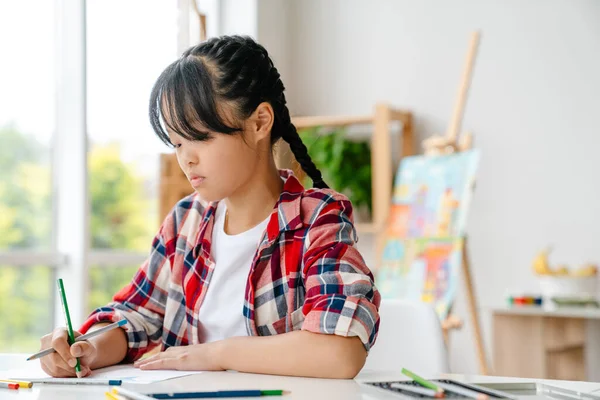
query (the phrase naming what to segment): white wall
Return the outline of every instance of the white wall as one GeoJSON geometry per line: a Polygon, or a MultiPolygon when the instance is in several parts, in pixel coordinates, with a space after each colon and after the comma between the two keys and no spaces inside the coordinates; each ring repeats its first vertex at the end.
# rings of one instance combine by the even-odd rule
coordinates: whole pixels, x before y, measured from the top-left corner
{"type": "MultiPolygon", "coordinates": [[[[470,32],[481,27],[483,34],[464,125],[474,132],[477,146],[482,150],[480,177],[469,220],[470,247],[476,288],[484,314],[486,341],[490,346],[488,306],[502,303],[507,290],[531,286],[530,262],[537,250],[550,243],[557,245],[552,261],[578,265],[589,260],[600,261],[600,160],[600,2],[593,0],[414,1],[388,0],[294,0],[291,9],[291,63],[292,79],[287,81],[294,114],[362,114],[370,111],[375,103],[382,100],[412,110],[418,119],[417,130],[421,138],[444,131],[452,110],[470,32]]],[[[470,326],[452,337],[452,368],[459,372],[477,372],[477,363],[470,342],[470,326]]],[[[456,312],[467,317],[462,294],[456,304],[456,312]]]]}
{"type": "Polygon", "coordinates": [[[268,51],[270,56],[281,75],[284,83],[291,81],[291,68],[292,54],[290,48],[292,31],[289,27],[290,21],[290,12],[292,5],[291,1],[273,0],[220,0],[219,34],[229,35],[234,34],[251,36],[265,47],[268,51]]]}
{"type": "Polygon", "coordinates": [[[220,0],[220,8],[219,29],[221,34],[232,34],[247,35],[256,38],[257,34],[257,0],[220,0]]]}
{"type": "MultiPolygon", "coordinates": [[[[257,40],[268,50],[269,54],[280,74],[283,82],[287,85],[292,79],[292,51],[291,46],[292,30],[289,29],[290,23],[292,3],[288,1],[276,0],[258,0],[257,7],[258,26],[257,27],[257,40]]],[[[292,101],[288,90],[286,98],[288,102],[292,101]]],[[[293,103],[288,105],[292,107],[293,103]]]]}

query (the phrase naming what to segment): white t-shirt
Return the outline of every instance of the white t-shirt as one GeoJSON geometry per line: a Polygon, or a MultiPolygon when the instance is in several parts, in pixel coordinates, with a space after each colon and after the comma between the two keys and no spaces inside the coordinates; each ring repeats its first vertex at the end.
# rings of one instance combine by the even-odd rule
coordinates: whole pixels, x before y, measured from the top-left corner
{"type": "Polygon", "coordinates": [[[243,309],[246,285],[247,280],[253,259],[268,223],[270,216],[254,227],[242,233],[235,235],[225,234],[224,227],[226,208],[225,202],[221,201],[217,206],[213,228],[211,250],[211,256],[215,263],[213,273],[209,283],[206,295],[199,311],[199,339],[201,343],[211,342],[235,336],[248,336],[243,309]]]}

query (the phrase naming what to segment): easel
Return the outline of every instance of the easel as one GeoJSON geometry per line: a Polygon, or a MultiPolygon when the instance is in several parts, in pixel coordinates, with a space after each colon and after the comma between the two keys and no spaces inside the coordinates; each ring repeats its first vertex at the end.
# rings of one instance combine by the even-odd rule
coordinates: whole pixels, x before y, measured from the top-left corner
{"type": "MultiPolygon", "coordinates": [[[[472,134],[466,133],[458,140],[458,133],[461,127],[467,95],[470,84],[473,66],[479,42],[479,32],[473,32],[471,38],[465,66],[452,118],[446,136],[435,135],[423,141],[424,155],[430,156],[455,153],[472,149],[472,134]]],[[[468,241],[465,235],[462,248],[462,271],[467,297],[467,301],[471,322],[473,326],[476,351],[478,358],[480,373],[485,375],[489,374],[489,369],[481,332],[481,327],[470,269],[468,253],[468,241]]],[[[450,315],[442,324],[446,341],[448,343],[448,334],[450,329],[459,329],[462,325],[462,320],[456,316],[450,315]]]]}

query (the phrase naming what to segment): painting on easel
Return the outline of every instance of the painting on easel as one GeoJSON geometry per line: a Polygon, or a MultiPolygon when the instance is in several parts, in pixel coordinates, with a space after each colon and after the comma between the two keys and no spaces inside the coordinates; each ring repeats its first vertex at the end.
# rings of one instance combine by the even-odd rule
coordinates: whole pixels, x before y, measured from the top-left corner
{"type": "Polygon", "coordinates": [[[377,279],[378,287],[384,298],[398,298],[415,301],[419,301],[432,304],[442,321],[446,318],[456,295],[457,288],[462,259],[462,250],[463,242],[462,238],[447,238],[438,238],[388,239],[384,252],[384,259],[382,267],[378,270],[377,279]]]}
{"type": "Polygon", "coordinates": [[[432,303],[441,319],[445,319],[456,295],[462,260],[462,247],[467,215],[475,180],[475,175],[479,159],[479,151],[473,150],[445,156],[427,157],[420,156],[406,158],[402,163],[397,174],[389,220],[380,265],[377,276],[380,290],[384,297],[407,299],[432,303]]]}
{"type": "Polygon", "coordinates": [[[446,135],[433,135],[423,142],[424,156],[403,159],[396,180],[389,220],[385,234],[378,242],[379,261],[376,276],[376,283],[384,297],[409,299],[431,303],[440,317],[446,341],[450,330],[462,327],[461,319],[449,313],[457,294],[459,274],[463,277],[468,309],[471,319],[475,349],[479,359],[480,373],[485,375],[489,370],[482,337],[475,292],[469,264],[467,235],[465,231],[466,217],[474,187],[475,175],[479,160],[479,153],[473,150],[472,134],[466,132],[459,138],[460,130],[476,53],[479,42],[479,32],[473,32],[453,114],[446,135]]]}
{"type": "Polygon", "coordinates": [[[390,234],[399,238],[460,236],[464,234],[467,213],[475,181],[475,176],[479,160],[479,151],[471,150],[444,156],[428,157],[418,156],[404,158],[396,177],[392,199],[391,222],[389,226],[390,234]]]}

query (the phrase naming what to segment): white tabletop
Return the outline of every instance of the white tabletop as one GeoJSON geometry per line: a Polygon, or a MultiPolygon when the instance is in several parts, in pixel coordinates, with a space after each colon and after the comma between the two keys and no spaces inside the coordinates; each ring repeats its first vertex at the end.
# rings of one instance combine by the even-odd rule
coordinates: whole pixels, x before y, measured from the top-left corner
{"type": "MultiPolygon", "coordinates": [[[[125,384],[124,387],[146,392],[203,391],[238,389],[282,389],[291,392],[281,399],[349,399],[394,399],[394,396],[380,395],[360,383],[370,381],[399,380],[407,379],[398,372],[385,373],[364,371],[354,380],[341,380],[319,379],[274,376],[229,372],[205,372],[148,385],[139,385],[125,384]]],[[[92,386],[72,386],[35,384],[32,389],[7,390],[1,388],[0,399],[38,400],[105,399],[104,395],[108,387],[92,386]]],[[[446,378],[471,383],[536,382],[530,379],[508,378],[468,375],[446,374],[426,377],[430,378],[446,378]]],[[[586,392],[600,391],[600,383],[560,381],[543,381],[564,388],[586,392]]],[[[15,360],[23,360],[23,356],[0,355],[0,369],[8,365],[12,368],[21,368],[23,365],[15,365],[15,360]]]]}
{"type": "Polygon", "coordinates": [[[535,316],[559,317],[566,318],[600,319],[600,308],[572,307],[566,307],[516,306],[502,306],[500,307],[494,307],[490,310],[496,315],[512,315],[535,316]]]}

